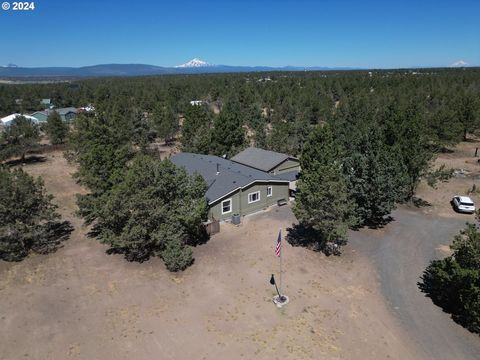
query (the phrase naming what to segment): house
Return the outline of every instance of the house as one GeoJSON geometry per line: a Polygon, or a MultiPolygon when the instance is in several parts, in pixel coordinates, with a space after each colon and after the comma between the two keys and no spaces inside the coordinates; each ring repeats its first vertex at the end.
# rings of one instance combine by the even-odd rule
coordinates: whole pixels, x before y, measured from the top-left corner
{"type": "Polygon", "coordinates": [[[193,106],[200,106],[204,103],[203,102],[202,100],[192,100],[191,102],[190,100],[190,105],[193,106]]]}
{"type": "Polygon", "coordinates": [[[290,190],[296,190],[296,182],[300,169],[300,163],[297,158],[284,154],[253,147],[249,147],[238,154],[231,158],[232,161],[270,174],[282,179],[290,181],[290,190]]]}
{"type": "Polygon", "coordinates": [[[77,108],[72,107],[68,107],[66,108],[50,109],[39,111],[37,111],[31,114],[31,116],[36,118],[39,122],[46,122],[49,115],[54,111],[58,113],[63,121],[66,122],[70,122],[74,120],[78,112],[77,108]]]}
{"type": "Polygon", "coordinates": [[[29,115],[24,115],[17,113],[6,116],[0,119],[1,124],[5,127],[6,127],[10,126],[13,121],[14,121],[16,117],[18,117],[22,116],[30,120],[35,123],[38,123],[38,120],[36,118],[29,115]]]}
{"type": "Polygon", "coordinates": [[[188,174],[199,173],[208,185],[206,195],[209,207],[208,217],[210,221],[231,219],[233,214],[245,215],[256,212],[276,204],[280,201],[286,201],[289,197],[289,181],[260,170],[229,160],[217,156],[188,153],[180,153],[173,155],[170,159],[175,165],[185,168],[188,174]]]}
{"type": "Polygon", "coordinates": [[[53,108],[54,105],[53,104],[51,101],[51,99],[43,99],[40,101],[40,105],[45,109],[48,109],[53,108]]]}

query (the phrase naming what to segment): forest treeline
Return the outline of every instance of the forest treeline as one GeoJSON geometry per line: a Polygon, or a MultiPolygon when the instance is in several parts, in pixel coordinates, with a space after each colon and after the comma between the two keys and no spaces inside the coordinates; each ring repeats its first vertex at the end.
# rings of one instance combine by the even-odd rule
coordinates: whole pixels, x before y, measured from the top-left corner
{"type": "MultiPolygon", "coordinates": [[[[52,117],[48,128],[59,143],[68,138],[71,159],[79,163],[78,180],[90,188],[91,194],[79,198],[80,211],[88,223],[93,223],[98,238],[112,246],[112,251],[123,253],[128,259],[142,261],[153,255],[160,255],[171,270],[183,269],[193,261],[188,245],[204,241],[199,226],[207,211],[203,197],[205,186],[200,179],[193,179],[167,161],[151,160],[152,143],[178,141],[184,151],[230,156],[250,145],[298,156],[302,165],[294,211],[302,227],[293,229],[289,242],[321,249],[345,242],[347,228],[382,225],[397,203],[411,198],[421,177],[428,174],[431,161],[436,153],[460,141],[479,128],[480,69],[468,69],[428,69],[415,71],[287,72],[272,73],[188,75],[130,78],[105,78],[82,80],[69,83],[0,86],[0,108],[3,115],[13,112],[27,113],[38,109],[39,99],[50,98],[57,107],[95,105],[95,113],[79,114],[67,136],[52,117]],[[155,198],[158,221],[151,223],[147,213],[132,213],[132,207],[143,208],[155,198]],[[183,185],[170,195],[145,185],[151,183],[166,187],[165,178],[183,185]],[[193,213],[182,207],[182,195],[195,204],[193,213]],[[172,228],[181,228],[176,237],[167,236],[172,228]],[[203,101],[200,107],[189,103],[193,100],[203,101]]],[[[25,142],[25,138],[9,130],[4,134],[2,146],[25,142]]]]}

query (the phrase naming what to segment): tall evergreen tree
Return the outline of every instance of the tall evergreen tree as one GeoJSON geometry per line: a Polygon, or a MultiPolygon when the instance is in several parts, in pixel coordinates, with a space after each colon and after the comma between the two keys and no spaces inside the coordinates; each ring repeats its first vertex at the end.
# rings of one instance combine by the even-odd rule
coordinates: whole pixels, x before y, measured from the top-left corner
{"type": "Polygon", "coordinates": [[[319,234],[319,241],[326,242],[333,242],[339,239],[345,239],[348,227],[352,224],[352,212],[353,206],[352,201],[349,197],[345,178],[342,171],[341,152],[337,144],[334,140],[332,131],[329,126],[319,126],[313,130],[304,146],[301,158],[301,172],[297,187],[297,194],[293,211],[302,226],[313,228],[319,234]]]}
{"type": "Polygon", "coordinates": [[[396,203],[405,197],[405,183],[404,174],[406,170],[401,158],[392,147],[385,145],[381,131],[377,126],[373,126],[357,139],[353,148],[344,160],[344,172],[347,178],[348,190],[355,202],[355,217],[359,226],[367,224],[374,225],[383,224],[385,216],[389,214],[394,208],[396,203]]]}
{"type": "Polygon", "coordinates": [[[162,104],[159,104],[155,109],[153,115],[153,127],[157,134],[157,136],[164,140],[167,144],[171,143],[179,129],[178,117],[170,106],[162,104]]]}
{"type": "Polygon", "coordinates": [[[67,138],[68,132],[68,125],[63,122],[60,115],[55,110],[48,115],[47,120],[46,128],[45,129],[50,139],[51,144],[60,144],[64,143],[65,139],[67,138]]]}
{"type": "Polygon", "coordinates": [[[227,104],[222,110],[219,116],[215,119],[212,134],[211,152],[216,155],[220,156],[227,155],[227,157],[231,157],[242,149],[246,144],[245,131],[243,127],[243,123],[241,120],[239,106],[236,104],[227,104]]]}
{"type": "Polygon", "coordinates": [[[210,125],[211,121],[208,111],[202,106],[189,106],[186,111],[182,127],[182,133],[181,142],[183,151],[188,152],[208,154],[210,152],[211,140],[211,134],[210,125]]]}

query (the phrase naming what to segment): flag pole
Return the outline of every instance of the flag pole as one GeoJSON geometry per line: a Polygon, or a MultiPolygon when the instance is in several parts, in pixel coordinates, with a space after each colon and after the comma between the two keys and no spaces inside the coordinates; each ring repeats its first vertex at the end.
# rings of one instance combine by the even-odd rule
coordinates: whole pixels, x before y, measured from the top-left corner
{"type": "MultiPolygon", "coordinates": [[[[282,289],[282,256],[283,250],[284,249],[280,248],[280,258],[279,256],[280,268],[279,280],[280,286],[280,298],[284,297],[283,296],[282,289]]],[[[280,230],[280,235],[281,233],[281,228],[280,230]]],[[[282,240],[283,239],[279,240],[282,241],[282,240]]]]}

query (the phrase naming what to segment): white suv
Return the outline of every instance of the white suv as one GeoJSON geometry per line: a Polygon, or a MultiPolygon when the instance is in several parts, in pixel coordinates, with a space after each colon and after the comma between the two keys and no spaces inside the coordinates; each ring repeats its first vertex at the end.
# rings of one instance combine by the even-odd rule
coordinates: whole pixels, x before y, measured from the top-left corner
{"type": "Polygon", "coordinates": [[[458,212],[469,213],[474,213],[475,211],[475,206],[473,202],[470,197],[462,196],[454,196],[452,200],[453,205],[458,212]]]}

